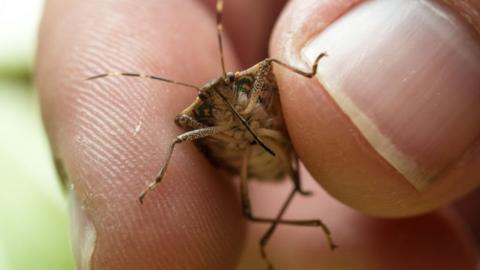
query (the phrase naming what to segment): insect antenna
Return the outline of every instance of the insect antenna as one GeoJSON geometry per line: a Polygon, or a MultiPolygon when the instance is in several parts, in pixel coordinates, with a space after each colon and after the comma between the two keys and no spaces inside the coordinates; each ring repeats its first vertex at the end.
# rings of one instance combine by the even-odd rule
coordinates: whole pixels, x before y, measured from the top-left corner
{"type": "Polygon", "coordinates": [[[200,88],[194,85],[182,82],[180,82],[160,77],[153,75],[142,74],[138,73],[118,72],[109,72],[101,74],[100,74],[86,78],[85,81],[93,80],[101,78],[116,76],[117,77],[121,76],[128,77],[136,77],[154,80],[157,80],[162,81],[168,83],[179,85],[196,89],[198,91],[202,90],[200,88]]]}
{"type": "Polygon", "coordinates": [[[251,128],[247,122],[226,98],[223,94],[216,89],[213,90],[219,95],[236,117],[240,120],[242,124],[248,131],[253,137],[256,143],[257,143],[265,150],[273,156],[277,156],[276,155],[258,136],[251,128]]]}
{"type": "Polygon", "coordinates": [[[222,78],[226,80],[227,78],[224,60],[223,46],[222,39],[222,35],[223,27],[222,22],[223,4],[223,0],[217,0],[216,7],[216,11],[217,29],[217,33],[219,48],[221,65],[222,69],[222,78]]]}

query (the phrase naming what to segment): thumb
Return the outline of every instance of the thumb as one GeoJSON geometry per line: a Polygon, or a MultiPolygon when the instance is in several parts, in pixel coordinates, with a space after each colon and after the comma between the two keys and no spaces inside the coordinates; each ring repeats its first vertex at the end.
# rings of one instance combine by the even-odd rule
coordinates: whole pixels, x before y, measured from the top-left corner
{"type": "Polygon", "coordinates": [[[480,6],[472,1],[455,1],[451,6],[434,1],[370,1],[359,3],[353,0],[335,1],[309,1],[292,1],[280,19],[271,42],[272,55],[295,66],[311,65],[319,53],[326,52],[329,56],[320,62],[316,78],[311,80],[301,78],[284,69],[276,68],[286,121],[295,148],[309,170],[325,189],[342,201],[367,213],[384,216],[406,216],[428,211],[447,203],[471,190],[480,183],[480,147],[478,140],[480,133],[480,46],[479,38],[480,18],[475,16],[480,6]]]}

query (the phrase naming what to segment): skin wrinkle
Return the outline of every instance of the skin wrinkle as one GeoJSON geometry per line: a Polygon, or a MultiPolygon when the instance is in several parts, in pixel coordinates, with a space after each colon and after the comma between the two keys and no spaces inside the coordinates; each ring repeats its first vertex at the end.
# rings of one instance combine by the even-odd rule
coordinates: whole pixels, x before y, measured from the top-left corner
{"type": "MultiPolygon", "coordinates": [[[[192,155],[195,157],[190,158],[187,153],[196,153],[193,147],[188,145],[182,146],[181,145],[182,149],[179,150],[174,157],[179,158],[176,160],[172,160],[172,165],[177,164],[177,168],[172,167],[173,170],[168,173],[171,175],[169,182],[162,183],[162,187],[161,191],[156,192],[156,197],[150,198],[148,208],[142,207],[138,209],[129,210],[131,209],[125,209],[125,213],[123,213],[126,217],[132,219],[127,221],[128,228],[123,228],[124,217],[122,217],[116,222],[107,224],[108,226],[104,231],[105,238],[102,240],[109,241],[108,236],[112,236],[119,237],[114,241],[121,244],[121,248],[115,256],[117,257],[111,257],[111,260],[105,259],[97,264],[95,268],[104,269],[111,269],[113,268],[118,269],[121,267],[127,267],[127,269],[132,269],[133,266],[136,269],[151,269],[151,267],[156,267],[162,269],[167,265],[172,267],[167,269],[185,269],[192,266],[189,262],[191,262],[192,258],[201,260],[210,258],[210,260],[213,260],[212,264],[213,268],[218,267],[223,267],[219,269],[231,269],[231,267],[224,267],[225,261],[231,259],[229,254],[233,253],[238,252],[238,246],[241,244],[234,242],[236,241],[240,242],[243,237],[238,230],[239,224],[234,222],[244,222],[239,217],[231,218],[232,214],[239,215],[238,205],[234,205],[229,208],[228,205],[231,201],[234,193],[222,192],[217,191],[225,187],[223,180],[227,179],[213,179],[215,176],[211,174],[207,173],[205,177],[201,176],[206,172],[195,174],[193,178],[192,175],[183,168],[187,168],[194,172],[198,172],[200,168],[209,168],[209,165],[204,160],[195,158],[196,154],[192,155]],[[172,229],[174,227],[168,222],[175,219],[179,216],[171,214],[182,210],[183,203],[186,198],[191,199],[197,197],[200,192],[202,197],[203,195],[202,201],[195,201],[189,206],[198,206],[197,211],[203,213],[204,210],[207,213],[204,215],[196,216],[192,217],[192,220],[204,220],[206,221],[209,216],[219,217],[223,220],[216,220],[210,224],[210,225],[207,229],[215,233],[212,238],[202,238],[200,242],[197,246],[189,246],[191,249],[186,249],[184,245],[182,249],[181,243],[178,243],[180,241],[167,241],[170,239],[162,239],[162,241],[154,242],[156,241],[149,241],[149,239],[157,237],[157,234],[152,235],[148,232],[162,230],[166,233],[174,235],[176,234],[178,235],[177,239],[181,239],[181,237],[189,227],[183,227],[188,226],[189,222],[187,221],[180,224],[174,224],[180,228],[172,229]],[[174,256],[168,257],[158,257],[164,251],[162,248],[162,252],[158,252],[160,245],[169,247],[165,252],[168,252],[172,250],[182,253],[188,252],[186,253],[190,256],[184,256],[181,261],[178,261],[178,258],[174,256]],[[125,258],[132,256],[132,250],[127,249],[130,247],[135,247],[135,252],[141,252],[140,256],[136,257],[142,259],[135,262],[137,263],[133,265],[129,265],[128,262],[122,265],[123,262],[125,262],[125,258]],[[219,251],[214,254],[206,254],[206,251],[202,253],[202,249],[204,249],[203,243],[207,243],[208,239],[212,245],[208,246],[209,250],[214,246],[218,246],[219,251]],[[212,208],[207,208],[203,209],[201,206],[204,204],[217,207],[218,207],[218,212],[210,210],[212,208]],[[188,189],[192,186],[199,189],[193,193],[188,193],[183,189],[188,189]],[[122,230],[122,227],[124,231],[120,234],[113,235],[110,230],[122,230]],[[229,241],[225,241],[225,235],[232,235],[237,237],[234,239],[226,239],[229,241]],[[157,262],[151,262],[152,257],[161,260],[161,263],[157,262]],[[220,222],[224,226],[219,228],[215,226],[216,222],[220,222]],[[146,219],[138,220],[134,219],[139,216],[146,216],[146,219]],[[130,241],[129,236],[135,235],[135,241],[130,241]],[[207,184],[213,181],[219,181],[214,185],[207,184]],[[225,207],[229,211],[226,217],[225,212],[225,207]],[[235,221],[231,223],[233,224],[227,223],[229,219],[235,221]],[[188,181],[181,182],[181,179],[187,179],[188,181]],[[217,197],[220,193],[223,197],[219,198],[217,197]],[[172,211],[165,211],[165,209],[172,209],[172,211]],[[181,176],[175,179],[174,175],[181,176]],[[192,249],[196,252],[189,253],[192,249]],[[226,256],[225,251],[230,251],[226,256]],[[231,231],[225,231],[227,227],[231,231]],[[144,258],[148,258],[151,260],[144,260],[144,258]],[[170,232],[165,230],[173,229],[170,232]],[[216,187],[219,183],[221,187],[216,187]],[[141,226],[142,230],[137,229],[141,226]],[[185,162],[181,161],[186,158],[185,162]],[[202,190],[203,187],[206,190],[202,190]],[[209,196],[205,196],[206,193],[209,196]],[[144,233],[140,233],[141,230],[144,233]],[[200,258],[197,256],[203,256],[200,258]],[[120,260],[114,260],[120,258],[120,260]],[[190,185],[186,183],[191,183],[190,185]],[[200,203],[203,201],[205,203],[200,203]],[[182,164],[178,164],[179,162],[182,164]],[[178,245],[174,245],[177,243],[178,245]]],[[[139,136],[141,137],[134,140],[142,140],[142,142],[145,140],[151,139],[148,144],[142,145],[138,147],[142,148],[150,146],[150,149],[141,153],[141,155],[150,160],[145,164],[143,160],[139,161],[132,160],[133,162],[137,162],[141,164],[141,166],[138,166],[133,172],[129,169],[129,174],[136,177],[130,177],[127,175],[122,175],[117,179],[111,179],[112,183],[111,184],[119,188],[121,187],[121,191],[117,192],[116,190],[110,189],[110,192],[102,192],[105,196],[102,198],[96,197],[94,196],[97,191],[97,184],[87,180],[90,179],[94,179],[98,176],[98,172],[92,171],[90,167],[80,163],[78,159],[82,159],[84,157],[74,156],[80,152],[71,150],[76,147],[82,148],[78,145],[71,146],[71,141],[63,139],[61,138],[68,138],[72,131],[65,128],[65,124],[68,121],[64,121],[60,123],[59,119],[64,119],[70,121],[72,120],[71,114],[77,112],[66,111],[64,107],[73,106],[74,103],[70,104],[67,106],[64,104],[65,98],[59,95],[59,93],[63,95],[65,91],[50,91],[60,89],[70,90],[71,84],[69,84],[67,79],[63,84],[58,82],[57,83],[59,71],[51,68],[52,67],[42,68],[43,79],[50,77],[49,82],[42,82],[43,87],[41,87],[43,109],[48,111],[57,111],[57,114],[52,113],[48,113],[48,118],[45,122],[49,123],[49,133],[51,138],[55,137],[55,144],[62,140],[64,141],[61,147],[55,147],[61,149],[62,153],[66,153],[68,157],[66,158],[69,162],[68,167],[73,169],[68,169],[69,173],[73,171],[83,170],[81,173],[75,172],[74,177],[77,181],[77,186],[88,186],[80,189],[86,194],[85,190],[89,190],[93,192],[88,194],[88,199],[96,204],[88,203],[92,205],[90,210],[95,211],[94,215],[101,215],[103,211],[108,211],[110,215],[103,215],[102,217],[106,219],[105,221],[115,216],[115,212],[118,211],[126,206],[131,205],[126,201],[135,200],[135,192],[137,188],[141,188],[142,184],[144,183],[140,183],[147,180],[155,171],[158,166],[162,160],[163,155],[162,150],[164,151],[166,145],[161,144],[157,141],[161,141],[165,140],[167,143],[171,138],[170,136],[175,134],[180,131],[179,129],[173,130],[168,130],[167,125],[163,126],[161,124],[164,118],[168,118],[168,115],[158,115],[163,113],[162,107],[171,105],[166,102],[167,104],[163,105],[159,102],[151,102],[154,104],[159,104],[159,106],[155,108],[151,108],[151,111],[148,110],[144,113],[146,114],[145,119],[151,119],[151,123],[149,125],[148,120],[143,126],[137,137],[139,136]],[[110,197],[117,201],[123,198],[127,203],[114,203],[119,209],[111,208],[105,208],[109,205],[107,203],[110,197]],[[160,130],[152,125],[162,126],[162,130],[160,130]],[[55,106],[54,110],[48,105],[53,105],[54,103],[56,107],[55,106]],[[56,76],[46,76],[49,72],[56,76]],[[137,183],[134,188],[132,183],[137,183]],[[131,196],[128,198],[124,198],[124,196],[131,196]],[[47,101],[48,97],[47,96],[51,99],[47,101]],[[53,102],[55,97],[56,102],[53,102]],[[46,69],[50,70],[48,73],[46,69]],[[99,207],[96,209],[98,203],[99,207]],[[61,131],[62,128],[65,131],[61,131]],[[53,136],[52,133],[56,133],[53,136]],[[63,109],[60,107],[63,106],[63,109]],[[152,147],[155,149],[151,149],[152,147]],[[50,87],[46,86],[49,85],[50,87]]],[[[298,235],[304,233],[303,229],[299,233],[297,229],[288,229],[286,228],[281,230],[283,231],[276,236],[276,244],[272,245],[271,249],[280,252],[286,247],[290,248],[293,246],[289,243],[292,243],[296,241],[294,240],[298,240],[298,235]],[[281,241],[285,235],[287,242],[281,241]]],[[[330,222],[332,217],[335,218],[340,218],[340,222],[334,225],[336,235],[341,235],[347,232],[353,232],[351,227],[346,227],[342,228],[342,224],[352,224],[346,220],[348,222],[341,221],[341,218],[345,218],[348,214],[345,213],[345,211],[337,211],[338,209],[333,211],[329,208],[326,208],[322,211],[318,211],[313,214],[316,215],[321,215],[318,217],[328,217],[328,221],[330,222]]],[[[148,84],[149,87],[145,86],[147,88],[156,89],[160,89],[160,91],[154,91],[156,94],[146,97],[150,100],[155,101],[161,100],[170,95],[174,94],[179,93],[181,99],[185,97],[184,102],[188,104],[189,100],[188,94],[184,96],[180,93],[186,93],[180,90],[177,92],[172,88],[163,87],[158,84],[148,84]]],[[[97,71],[97,67],[122,67],[109,62],[108,59],[112,60],[106,56],[104,56],[106,60],[102,62],[106,65],[96,66],[91,65],[79,72],[75,71],[79,67],[69,67],[67,68],[63,65],[61,65],[61,69],[64,75],[66,72],[70,78],[75,78],[82,77],[77,75],[77,73],[84,74],[83,72],[88,71],[97,71]],[[74,71],[72,75],[72,71],[74,71]]],[[[273,199],[268,201],[279,202],[282,198],[281,196],[277,196],[277,194],[272,194],[270,187],[264,192],[258,192],[259,197],[263,200],[258,200],[259,204],[254,204],[262,208],[269,203],[268,202],[264,203],[265,197],[269,196],[273,199]]],[[[139,93],[143,90],[139,85],[144,83],[142,82],[136,83],[130,80],[122,80],[119,84],[119,90],[122,87],[132,90],[132,88],[135,95],[138,89],[139,93]],[[128,84],[127,88],[124,86],[128,84]]],[[[167,68],[163,68],[155,65],[156,62],[161,63],[164,59],[157,59],[156,61],[152,61],[152,66],[148,68],[162,74],[170,70],[167,68]]],[[[198,234],[202,232],[203,222],[197,222],[194,224],[190,224],[193,226],[190,227],[192,234],[198,234]],[[198,229],[197,233],[193,233],[193,232],[198,229]]],[[[44,62],[47,62],[51,65],[57,65],[58,63],[56,57],[46,57],[49,56],[44,52],[39,54],[41,58],[42,56],[49,60],[44,60],[44,62]]],[[[125,125],[125,132],[129,132],[138,124],[136,116],[132,116],[131,118],[133,122],[125,125]]],[[[314,261],[318,260],[319,252],[316,245],[314,245],[314,248],[309,248],[305,251],[311,251],[315,255],[311,255],[311,257],[306,256],[314,261]]],[[[315,239],[315,243],[322,244],[319,238],[319,232],[315,230],[311,230],[313,234],[304,240],[306,241],[310,239],[315,239]]],[[[325,205],[324,202],[316,202],[312,203],[309,200],[309,204],[299,209],[313,209],[314,207],[321,206],[325,205]]],[[[362,238],[360,242],[362,243],[362,251],[369,252],[368,244],[370,239],[366,238],[362,238]]],[[[258,258],[257,250],[258,248],[257,244],[258,237],[254,237],[254,246],[250,249],[253,250],[255,258],[258,258]]],[[[128,99],[127,95],[123,96],[123,92],[118,99],[118,103],[125,104],[129,104],[126,102],[121,102],[128,99]]],[[[279,259],[283,259],[287,260],[289,254],[292,254],[288,252],[286,253],[281,253],[277,254],[277,257],[282,257],[279,259]],[[281,255],[285,254],[285,256],[281,255]]],[[[358,235],[354,234],[347,238],[354,242],[358,242],[358,235]]],[[[340,149],[336,151],[332,151],[332,153],[338,153],[339,156],[343,156],[339,153],[347,153],[347,151],[340,149]]],[[[292,265],[292,269],[307,269],[300,267],[302,268],[295,267],[295,261],[291,264],[281,264],[284,266],[288,265],[292,265]]],[[[298,258],[299,264],[307,261],[302,259],[301,254],[299,254],[298,258]]],[[[389,250],[393,247],[387,246],[380,251],[384,252],[389,250]]],[[[124,171],[126,167],[119,166],[121,167],[115,169],[115,170],[124,171]]],[[[203,237],[209,237],[210,233],[208,231],[207,233],[203,232],[203,237]]],[[[341,257],[345,258],[343,251],[339,256],[338,253],[333,255],[341,257]]],[[[119,247],[114,245],[109,247],[112,251],[119,247]]],[[[189,72],[193,72],[198,69],[198,66],[192,68],[189,72]]],[[[142,108],[146,105],[142,104],[134,105],[136,106],[142,108]]],[[[300,247],[305,247],[305,242],[297,245],[300,247]]],[[[204,78],[199,78],[195,77],[199,82],[203,82],[202,79],[204,78]]],[[[202,53],[209,54],[208,50],[204,50],[202,53]]],[[[348,248],[348,245],[342,245],[343,249],[348,248]]],[[[92,29],[96,30],[100,26],[89,29],[90,32],[92,29]]],[[[214,71],[218,71],[218,66],[214,65],[215,68],[214,71]]],[[[291,207],[296,210],[295,211],[298,215],[297,207],[291,207]]],[[[161,14],[156,13],[156,17],[161,17],[161,14]]],[[[128,155],[125,159],[120,161],[123,162],[127,159],[129,159],[128,155]]],[[[70,95],[70,98],[74,99],[75,95],[70,95]]],[[[47,50],[54,49],[51,45],[47,50]]],[[[67,9],[61,9],[63,14],[67,9]]],[[[49,42],[53,45],[59,42],[49,42]]],[[[131,162],[128,164],[122,166],[131,166],[131,162]]],[[[211,51],[215,53],[216,52],[213,47],[211,51]]],[[[143,65],[132,66],[135,67],[142,67],[143,65]]],[[[140,110],[136,110],[135,109],[135,113],[139,113],[140,110]]],[[[186,211],[186,215],[193,214],[186,211]]],[[[247,267],[247,269],[257,269],[251,267],[247,267]]],[[[440,245],[439,248],[441,248],[447,245],[440,245]]],[[[106,84],[106,86],[110,84],[106,82],[101,82],[106,84]]],[[[355,263],[351,266],[356,266],[359,264],[355,263]]],[[[157,38],[156,42],[159,43],[160,40],[157,38]]],[[[89,51],[86,55],[92,55],[89,51]]],[[[114,88],[114,84],[108,87],[114,88]]],[[[413,235],[411,239],[415,239],[415,235],[413,235]]],[[[456,240],[451,238],[450,238],[451,242],[456,240]]],[[[357,254],[358,250],[356,250],[353,254],[357,254]]],[[[113,254],[105,254],[109,257],[113,254]]],[[[66,2],[59,1],[65,5],[66,2]]],[[[158,22],[157,20],[155,26],[158,26],[158,22]]],[[[212,59],[216,59],[213,55],[212,53],[212,59]]],[[[325,253],[326,256],[330,256],[330,254],[325,253]]],[[[145,37],[138,37],[143,40],[145,37]]],[[[442,235],[438,235],[438,237],[444,236],[443,233],[442,235]]],[[[108,96],[104,96],[102,98],[108,98],[108,96]]],[[[99,185],[102,189],[104,185],[99,185]]],[[[419,257],[412,256],[412,258],[417,258],[419,257]]],[[[250,262],[254,259],[249,258],[250,262]]],[[[85,23],[90,20],[85,20],[84,23],[85,23]]],[[[110,123],[112,126],[115,122],[110,123]]],[[[318,196],[317,192],[315,197],[319,197],[318,196]]],[[[148,18],[144,18],[144,20],[148,20],[148,18]]],[[[58,23],[54,23],[54,25],[58,25],[58,23]]],[[[67,37],[64,41],[68,41],[67,37]]],[[[148,58],[148,54],[144,57],[148,58]]],[[[209,76],[204,74],[206,78],[209,76]]],[[[170,124],[172,122],[164,122],[170,124]]],[[[430,225],[434,226],[437,224],[432,224],[430,225]]],[[[101,257],[100,253],[97,257],[101,257]]],[[[88,64],[87,61],[83,64],[88,64]]],[[[86,146],[81,147],[88,147],[88,145],[84,145],[86,146]]],[[[77,35],[81,33],[76,32],[77,35]]],[[[173,75],[175,72],[171,71],[173,75]]],[[[262,267],[262,265],[256,268],[258,268],[262,267]]],[[[107,136],[104,138],[108,138],[108,133],[107,136]]],[[[171,13],[177,13],[176,11],[171,13]]],[[[196,35],[193,32],[192,35],[196,35]]],[[[50,56],[55,56],[51,54],[50,54],[50,56]]],[[[131,59],[128,56],[127,59],[131,59]]],[[[151,58],[155,60],[155,57],[151,58]]],[[[175,103],[174,101],[169,103],[175,103]]],[[[180,106],[184,104],[176,105],[180,106]]],[[[328,159],[328,156],[324,158],[328,159]]],[[[311,216],[311,213],[307,215],[311,216]]],[[[342,243],[346,243],[343,240],[342,243]]],[[[373,258],[379,255],[375,255],[373,258]]],[[[372,269],[367,267],[366,269],[372,269]]],[[[134,112],[129,112],[133,114],[134,112]]],[[[169,121],[172,119],[167,119],[169,121]]],[[[122,133],[124,135],[127,133],[122,133]]],[[[370,187],[373,189],[375,187],[370,187]]],[[[196,243],[191,243],[193,245],[196,243]]],[[[66,45],[67,47],[70,45],[66,45]]],[[[312,133],[313,135],[316,133],[312,133]]],[[[109,190],[108,188],[105,190],[109,190]]],[[[101,168],[98,169],[101,170],[101,168]]],[[[195,241],[195,239],[192,240],[195,241]]]]}

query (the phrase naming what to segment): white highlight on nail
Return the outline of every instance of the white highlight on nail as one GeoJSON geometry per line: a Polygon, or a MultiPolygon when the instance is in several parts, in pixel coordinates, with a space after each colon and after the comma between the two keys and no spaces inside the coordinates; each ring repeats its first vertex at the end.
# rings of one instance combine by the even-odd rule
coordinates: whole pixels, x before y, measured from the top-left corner
{"type": "Polygon", "coordinates": [[[318,67],[317,77],[342,110],[348,115],[374,149],[418,190],[424,190],[442,170],[462,155],[480,134],[480,59],[480,44],[474,34],[466,30],[465,23],[434,1],[422,0],[372,0],[364,2],[351,10],[310,40],[301,51],[302,57],[311,65],[319,52],[327,52],[330,56],[325,58],[318,67]]]}

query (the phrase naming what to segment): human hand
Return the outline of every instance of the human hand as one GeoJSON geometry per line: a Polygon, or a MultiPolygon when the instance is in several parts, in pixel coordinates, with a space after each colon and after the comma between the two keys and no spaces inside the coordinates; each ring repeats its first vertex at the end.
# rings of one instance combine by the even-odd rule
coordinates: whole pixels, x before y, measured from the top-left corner
{"type": "MultiPolygon", "coordinates": [[[[296,209],[303,209],[302,216],[322,216],[327,224],[334,230],[333,235],[340,248],[333,253],[319,253],[313,232],[302,232],[278,233],[283,239],[277,242],[279,258],[284,258],[288,254],[303,264],[289,269],[347,268],[352,269],[475,269],[474,251],[466,245],[474,237],[462,227],[463,222],[448,205],[453,201],[478,187],[480,176],[480,152],[478,148],[480,80],[480,22],[478,1],[453,1],[449,7],[434,1],[368,1],[353,8],[357,1],[292,1],[282,13],[270,43],[271,55],[294,65],[301,65],[306,61],[311,64],[318,51],[326,51],[330,56],[322,60],[318,72],[321,83],[314,80],[299,80],[289,72],[278,68],[277,72],[285,118],[295,148],[308,170],[322,187],[337,199],[365,213],[381,217],[406,218],[390,220],[370,218],[348,210],[326,198],[316,197],[317,203],[311,201],[302,206],[291,206],[296,209]],[[427,213],[431,214],[414,217],[410,216],[427,213]],[[413,186],[423,190],[418,192],[413,186]]],[[[478,210],[478,191],[461,204],[460,209],[478,237],[478,210]]]]}
{"type": "MultiPolygon", "coordinates": [[[[96,83],[83,83],[82,78],[108,70],[140,71],[200,85],[220,75],[212,5],[207,7],[198,2],[159,1],[48,1],[41,31],[37,71],[37,84],[40,91],[45,123],[56,155],[62,161],[74,186],[73,228],[75,253],[79,270],[91,264],[91,269],[233,269],[241,250],[245,226],[235,192],[230,182],[220,174],[190,145],[180,145],[172,159],[166,178],[142,207],[137,202],[137,195],[155,174],[165,155],[170,142],[180,131],[173,123],[174,116],[192,102],[195,95],[188,89],[149,81],[117,78],[96,83]]],[[[397,217],[426,212],[446,204],[478,184],[478,170],[472,162],[462,171],[473,175],[434,182],[429,189],[420,195],[365,143],[357,131],[317,82],[294,77],[277,67],[277,72],[286,119],[294,145],[310,171],[334,196],[356,208],[371,214],[397,217]],[[466,184],[454,185],[463,178],[466,184]]],[[[422,217],[384,221],[367,217],[344,207],[324,194],[306,202],[310,207],[292,207],[303,217],[322,217],[331,228],[340,247],[339,251],[329,252],[323,244],[320,231],[300,228],[281,229],[273,236],[287,241],[273,241],[269,247],[273,261],[279,269],[299,269],[299,265],[315,268],[330,263],[334,266],[347,265],[351,268],[381,269],[387,264],[402,266],[435,266],[449,268],[454,265],[464,269],[473,269],[475,257],[472,246],[459,218],[443,210],[422,217]],[[276,253],[291,252],[292,237],[301,249],[307,257],[289,258],[291,265],[285,265],[276,253]]],[[[229,1],[225,4],[227,68],[234,71],[258,61],[266,47],[269,28],[282,4],[271,1],[229,1]]],[[[300,9],[310,1],[293,1],[281,20],[271,44],[272,56],[291,61],[286,55],[292,53],[287,41],[292,40],[301,46],[302,40],[345,11],[352,1],[327,1],[328,12],[314,12],[319,4],[300,9]],[[286,35],[294,31],[293,39],[286,35]]],[[[257,193],[263,202],[254,199],[255,207],[283,199],[269,193],[268,197],[257,193]]],[[[335,60],[334,51],[328,51],[330,57],[325,62],[335,60]]],[[[248,269],[248,258],[241,263],[248,269]]]]}

